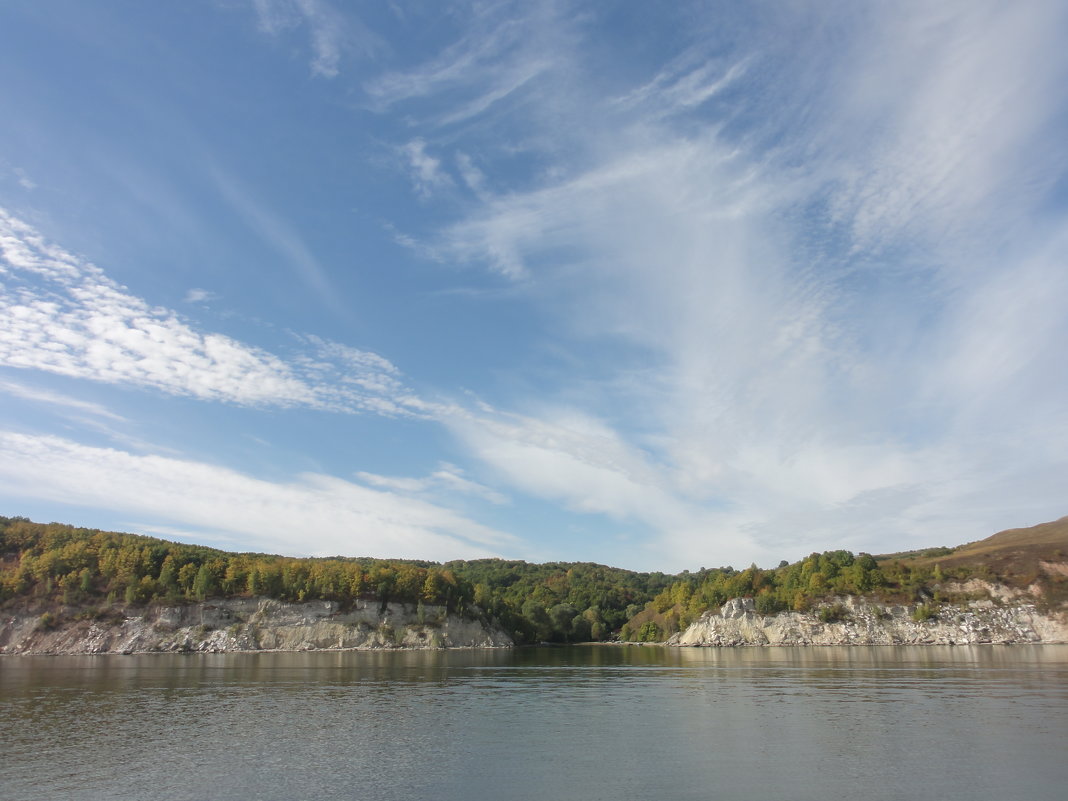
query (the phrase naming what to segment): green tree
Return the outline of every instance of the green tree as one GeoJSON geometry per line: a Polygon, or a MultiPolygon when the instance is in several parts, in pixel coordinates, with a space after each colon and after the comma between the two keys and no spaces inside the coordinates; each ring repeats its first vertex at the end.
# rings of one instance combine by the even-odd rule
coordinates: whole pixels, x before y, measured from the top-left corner
{"type": "Polygon", "coordinates": [[[202,601],[215,592],[216,587],[215,578],[211,571],[207,565],[201,565],[197,572],[192,585],[192,594],[197,600],[202,601]]]}
{"type": "Polygon", "coordinates": [[[532,598],[524,602],[522,606],[521,614],[533,626],[535,638],[540,641],[548,641],[552,633],[552,622],[545,608],[532,598]]]}
{"type": "Polygon", "coordinates": [[[572,605],[565,603],[554,605],[554,606],[548,610],[548,615],[552,625],[554,638],[567,642],[571,640],[572,636],[573,621],[579,614],[577,609],[572,605]]]}
{"type": "Polygon", "coordinates": [[[637,634],[635,639],[639,642],[660,642],[663,638],[663,633],[661,628],[653,621],[648,621],[642,625],[637,634]]]}

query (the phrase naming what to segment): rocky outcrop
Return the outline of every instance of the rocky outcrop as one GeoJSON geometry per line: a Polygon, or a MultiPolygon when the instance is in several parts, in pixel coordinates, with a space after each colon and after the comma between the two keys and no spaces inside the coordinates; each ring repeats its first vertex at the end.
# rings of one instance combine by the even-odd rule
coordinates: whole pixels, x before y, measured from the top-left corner
{"type": "Polygon", "coordinates": [[[161,606],[111,611],[90,616],[71,613],[54,615],[25,612],[0,612],[0,653],[80,654],[84,653],[289,651],[405,648],[481,648],[513,646],[511,638],[499,627],[445,612],[442,606],[411,607],[398,604],[361,603],[343,612],[335,602],[286,603],[268,599],[251,598],[221,600],[183,606],[161,606]]]}
{"type": "Polygon", "coordinates": [[[846,596],[826,605],[810,613],[788,612],[767,616],[756,613],[753,598],[741,598],[728,601],[720,610],[707,612],[685,630],[671,637],[666,644],[673,646],[751,646],[953,644],[988,643],[1068,643],[1068,624],[1063,615],[1041,613],[1033,603],[1019,602],[1003,605],[989,599],[973,601],[960,606],[923,607],[919,615],[916,606],[886,605],[846,596]]]}

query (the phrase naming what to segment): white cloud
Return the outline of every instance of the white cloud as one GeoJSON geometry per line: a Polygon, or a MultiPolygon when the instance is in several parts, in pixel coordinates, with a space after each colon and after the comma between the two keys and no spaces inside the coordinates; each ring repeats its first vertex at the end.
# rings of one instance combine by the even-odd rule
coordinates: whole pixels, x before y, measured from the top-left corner
{"type": "Polygon", "coordinates": [[[219,334],[198,332],[171,310],[151,306],[109,279],[99,268],[43,240],[35,230],[0,210],[0,273],[9,283],[0,299],[0,364],[116,384],[148,387],[171,394],[244,405],[300,406],[346,412],[365,411],[389,415],[423,415],[428,405],[404,387],[396,367],[375,354],[313,337],[305,339],[311,352],[288,362],[270,353],[219,334]]]}
{"type": "Polygon", "coordinates": [[[15,167],[14,172],[18,180],[19,185],[24,189],[28,191],[31,191],[37,188],[37,183],[30,178],[24,169],[15,167]]]}
{"type": "Polygon", "coordinates": [[[116,422],[125,422],[125,418],[114,413],[102,405],[42,389],[23,385],[15,382],[0,380],[0,392],[23,399],[70,409],[75,411],[109,419],[116,422]]]}
{"type": "Polygon", "coordinates": [[[438,189],[450,185],[452,181],[448,174],[442,171],[440,159],[433,157],[426,152],[426,142],[421,139],[414,139],[406,144],[402,149],[402,154],[407,160],[413,184],[418,195],[424,198],[428,197],[438,189]]]}
{"type": "Polygon", "coordinates": [[[312,58],[309,65],[313,75],[329,79],[336,78],[340,71],[342,58],[348,51],[367,56],[383,47],[380,39],[374,34],[357,18],[350,14],[341,14],[329,3],[324,0],[252,0],[260,30],[267,35],[278,36],[290,29],[306,27],[309,34],[312,58]]]}
{"type": "Polygon", "coordinates": [[[329,78],[337,77],[341,55],[340,17],[327,5],[317,0],[298,0],[298,6],[310,25],[314,58],[311,64],[313,74],[329,78]]]}
{"type": "MultiPolygon", "coordinates": [[[[1068,12],[1062,2],[1015,4],[956,2],[939,4],[913,3],[875,15],[854,42],[850,69],[839,72],[828,107],[827,159],[840,166],[841,185],[833,208],[850,226],[858,248],[899,247],[902,236],[921,240],[923,247],[939,249],[939,257],[953,260],[954,249],[967,246],[970,237],[987,242],[994,228],[1009,236],[1068,165],[1060,131],[1048,125],[1064,115],[1063,86],[1068,74],[1062,35],[1068,22],[1068,12]]],[[[968,252],[983,253],[984,244],[968,252]]]]}
{"type": "Polygon", "coordinates": [[[252,4],[257,16],[258,23],[261,31],[270,35],[276,35],[286,29],[297,25],[300,21],[295,4],[288,2],[278,2],[278,0],[252,0],[252,4]]]}
{"type": "Polygon", "coordinates": [[[509,501],[507,496],[484,485],[466,478],[463,470],[456,466],[448,463],[442,463],[439,469],[431,474],[430,478],[443,487],[452,491],[481,498],[497,505],[506,505],[509,501]]]}
{"type": "Polygon", "coordinates": [[[313,335],[307,335],[301,338],[312,347],[313,355],[300,357],[292,362],[316,389],[318,398],[315,405],[319,408],[341,412],[366,411],[389,416],[409,416],[426,417],[434,414],[435,404],[421,398],[404,384],[399,368],[377,354],[323,339],[313,335]]]}
{"type": "MultiPolygon", "coordinates": [[[[592,273],[603,271],[627,282],[636,279],[656,283],[660,270],[676,270],[683,266],[673,262],[676,232],[692,238],[700,232],[713,248],[717,236],[731,237],[731,229],[753,214],[771,211],[774,192],[783,193],[772,181],[757,181],[754,167],[739,162],[736,148],[711,136],[688,140],[665,130],[652,135],[636,134],[636,142],[608,135],[605,140],[602,159],[577,175],[525,192],[490,197],[482,207],[444,232],[440,247],[444,253],[460,259],[487,262],[498,272],[513,279],[526,277],[532,261],[563,251],[570,259],[542,258],[541,262],[566,268],[576,264],[592,273]],[[641,246],[640,253],[630,253],[633,245],[641,246]]],[[[712,272],[716,265],[691,265],[712,272]]]]}
{"type": "Polygon", "coordinates": [[[187,292],[184,298],[185,303],[202,303],[218,299],[218,295],[208,290],[200,288],[190,288],[187,292]]]}
{"type": "Polygon", "coordinates": [[[407,496],[372,489],[326,475],[304,474],[287,483],[272,482],[206,463],[85,446],[61,438],[0,432],[0,475],[5,495],[108,510],[113,514],[153,516],[162,526],[195,527],[241,543],[243,549],[254,548],[299,555],[353,555],[440,560],[491,556],[515,545],[510,537],[475,522],[447,508],[407,496]]]}
{"type": "Polygon", "coordinates": [[[498,505],[506,504],[508,500],[506,496],[488,487],[465,477],[463,470],[454,465],[443,462],[436,471],[422,478],[384,476],[360,471],[356,475],[361,481],[370,485],[396,492],[415,495],[458,494],[477,497],[498,505]]]}
{"type": "Polygon", "coordinates": [[[645,546],[645,563],[660,569],[680,569],[710,558],[731,559],[746,563],[766,556],[765,550],[738,526],[725,526],[723,519],[701,504],[687,498],[672,482],[672,469],[631,444],[601,422],[572,410],[532,417],[499,412],[483,407],[480,412],[456,412],[442,419],[470,453],[491,468],[501,480],[528,494],[562,504],[573,511],[604,516],[621,522],[640,523],[656,534],[645,546]]]}
{"type": "Polygon", "coordinates": [[[649,82],[613,101],[626,108],[651,105],[653,114],[658,109],[663,113],[692,110],[726,89],[745,74],[748,65],[744,60],[724,68],[715,59],[711,58],[705,47],[694,47],[688,49],[674,59],[649,82]]]}
{"type": "Polygon", "coordinates": [[[465,184],[480,200],[487,201],[490,196],[487,186],[486,174],[476,166],[472,158],[468,154],[460,152],[456,156],[456,162],[457,168],[465,184]]]}
{"type": "MultiPolygon", "coordinates": [[[[473,5],[461,39],[442,51],[363,84],[374,108],[401,124],[395,145],[423,196],[450,185],[446,163],[475,196],[457,197],[456,220],[423,244],[387,225],[399,242],[445,262],[466,260],[513,280],[512,294],[542,305],[555,347],[575,350],[574,365],[598,363],[599,376],[528,377],[531,397],[512,400],[514,413],[482,405],[447,409],[414,396],[393,364],[374,354],[307,337],[303,355],[288,360],[194,328],[167,310],[155,309],[6,217],[0,355],[3,363],[231,402],[417,415],[439,421],[503,483],[580,512],[644,525],[672,566],[792,558],[810,550],[841,546],[875,551],[976,538],[1002,527],[1060,516],[1068,470],[1068,375],[1061,364],[1068,331],[1063,200],[1048,202],[1065,169],[1065,5],[1038,0],[1027,4],[959,2],[866,7],[843,3],[830,15],[790,6],[782,26],[708,43],[697,23],[688,48],[627,90],[597,97],[573,19],[507,4],[473,5]],[[454,150],[413,137],[412,125],[461,123],[449,131],[454,150]],[[522,143],[486,136],[505,106],[522,143]],[[21,280],[30,272],[45,290],[21,280]]],[[[284,252],[307,283],[332,293],[310,247],[239,186],[221,189],[252,227],[284,252]]],[[[492,492],[449,466],[419,479],[357,474],[392,498],[460,492],[493,500],[492,492]]],[[[265,32],[310,25],[323,3],[257,2],[265,32]]],[[[319,75],[339,69],[341,45],[315,44],[319,75]]],[[[321,502],[317,480],[300,480],[300,498],[321,502]]]]}
{"type": "Polygon", "coordinates": [[[109,441],[142,451],[158,451],[162,449],[131,433],[137,427],[128,419],[99,404],[43,389],[9,381],[0,380],[0,392],[41,405],[53,407],[60,417],[65,418],[64,427],[85,431],[94,431],[107,437],[109,441]]]}
{"type": "MultiPolygon", "coordinates": [[[[681,555],[707,563],[719,554],[789,556],[840,544],[875,551],[973,539],[1010,525],[1064,514],[1054,483],[1067,477],[1065,460],[1051,448],[1068,430],[1068,378],[1060,364],[1068,330],[1062,207],[1043,208],[1049,188],[1063,177],[1067,152],[1052,121],[1063,118],[1068,60],[1056,34],[1064,29],[1063,4],[1042,3],[1036,13],[1021,5],[948,4],[845,15],[843,48],[800,47],[821,62],[812,71],[798,69],[782,51],[732,52],[712,61],[695,48],[605,110],[582,109],[564,121],[539,106],[524,118],[537,142],[539,120],[552,119],[553,146],[537,153],[548,162],[536,186],[507,189],[505,172],[489,173],[500,190],[439,233],[438,258],[479,263],[525,287],[580,350],[611,342],[616,363],[613,427],[595,421],[598,402],[526,416],[487,411],[445,421],[471,452],[519,490],[586,512],[643,522],[681,555]],[[749,102],[763,114],[760,131],[737,125],[749,102]],[[703,105],[737,86],[722,117],[703,105]],[[766,95],[794,97],[781,109],[765,105],[766,95]]],[[[467,65],[445,59],[434,69],[396,84],[395,98],[440,92],[467,65]]],[[[572,86],[560,79],[534,100],[580,110],[572,86]]],[[[560,398],[573,398],[575,376],[561,375],[560,398]]]]}
{"type": "Polygon", "coordinates": [[[396,104],[446,92],[453,94],[450,112],[434,115],[435,125],[448,125],[475,118],[496,104],[514,95],[548,72],[565,67],[565,54],[556,47],[554,27],[546,22],[553,17],[553,10],[548,5],[526,9],[520,14],[514,14],[516,7],[488,7],[478,10],[469,21],[466,35],[442,51],[440,55],[410,69],[391,72],[365,83],[364,88],[377,111],[385,111],[396,104]]]}

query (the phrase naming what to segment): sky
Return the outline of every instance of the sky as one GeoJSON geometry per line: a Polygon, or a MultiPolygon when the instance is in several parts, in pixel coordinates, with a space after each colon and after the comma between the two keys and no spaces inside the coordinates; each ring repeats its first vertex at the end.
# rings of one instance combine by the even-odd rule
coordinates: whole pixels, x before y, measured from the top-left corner
{"type": "Polygon", "coordinates": [[[910,2],[342,2],[338,0],[192,0],[185,2],[7,0],[0,16],[0,513],[257,552],[446,560],[485,557],[596,562],[645,571],[770,565],[832,548],[881,553],[965,542],[1068,515],[1068,3],[1057,0],[910,2]]]}

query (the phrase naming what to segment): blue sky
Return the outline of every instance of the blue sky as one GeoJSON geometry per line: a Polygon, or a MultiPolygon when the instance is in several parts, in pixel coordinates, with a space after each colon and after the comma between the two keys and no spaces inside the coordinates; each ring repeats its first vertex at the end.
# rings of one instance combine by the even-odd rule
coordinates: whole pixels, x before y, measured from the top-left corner
{"type": "Polygon", "coordinates": [[[1068,183],[1067,6],[1061,2],[827,3],[344,3],[327,0],[225,0],[173,3],[12,0],[0,13],[0,512],[250,550],[314,555],[595,561],[644,570],[771,564],[828,548],[881,552],[961,542],[1068,514],[1068,183]]]}

